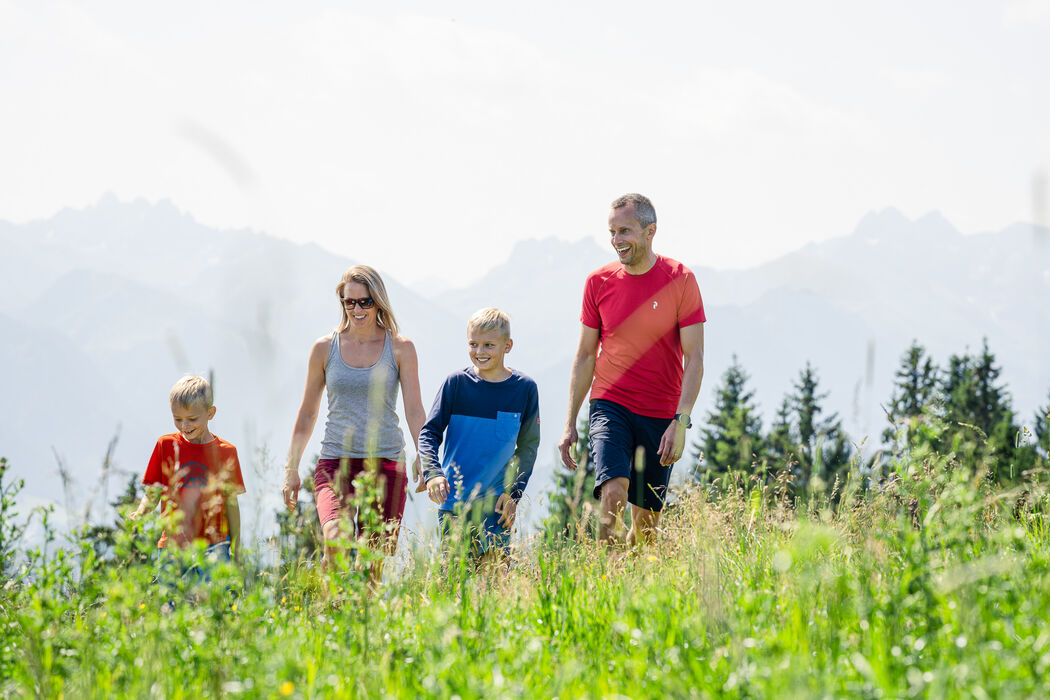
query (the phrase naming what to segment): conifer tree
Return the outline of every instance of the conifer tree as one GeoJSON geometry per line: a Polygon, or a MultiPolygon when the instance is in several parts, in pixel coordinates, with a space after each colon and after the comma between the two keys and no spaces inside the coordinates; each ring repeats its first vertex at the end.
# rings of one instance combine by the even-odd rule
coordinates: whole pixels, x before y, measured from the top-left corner
{"type": "Polygon", "coordinates": [[[761,419],[753,401],[754,393],[746,387],[749,377],[734,354],[732,363],[722,376],[722,382],[717,391],[714,409],[708,412],[700,437],[694,445],[698,458],[702,455],[702,462],[698,459],[694,473],[722,473],[734,470],[750,470],[759,455],[764,452],[761,419]]]}
{"type": "Polygon", "coordinates": [[[1048,394],[1047,404],[1036,411],[1033,421],[1033,428],[1036,444],[1041,452],[1044,459],[1050,458],[1050,394],[1048,394]]]}
{"type": "Polygon", "coordinates": [[[793,392],[785,398],[770,438],[770,443],[776,447],[770,452],[771,460],[785,460],[784,436],[789,439],[795,455],[793,471],[796,477],[796,488],[807,489],[814,477],[821,477],[830,488],[836,476],[844,476],[848,469],[852,448],[835,412],[825,416],[822,402],[829,394],[820,392],[818,375],[808,361],[793,388],[793,392]]]}
{"type": "Polygon", "coordinates": [[[139,502],[142,491],[142,486],[139,478],[136,474],[131,474],[122,492],[110,504],[116,512],[116,517],[113,524],[102,524],[86,526],[79,536],[92,547],[100,560],[111,559],[113,548],[116,542],[117,533],[124,528],[124,513],[133,508],[139,502]]]}
{"type": "Polygon", "coordinates": [[[959,460],[973,467],[989,470],[989,476],[998,481],[1014,481],[1034,465],[1037,454],[1033,445],[1022,443],[1019,438],[1021,430],[1016,422],[1008,390],[1000,382],[1001,369],[985,338],[980,354],[975,356],[951,356],[945,373],[941,381],[941,390],[945,398],[945,418],[953,427],[942,439],[941,450],[954,452],[959,460]]]}
{"type": "Polygon", "coordinates": [[[938,370],[932,359],[918,342],[914,340],[902,356],[900,365],[895,374],[896,381],[887,411],[887,415],[890,425],[882,434],[883,443],[893,443],[897,434],[911,420],[921,415],[924,407],[933,399],[937,386],[938,370]]]}
{"type": "MultiPolygon", "coordinates": [[[[595,480],[595,469],[589,457],[589,416],[583,416],[578,423],[578,440],[576,446],[576,455],[578,467],[575,471],[570,471],[560,464],[555,466],[553,478],[553,487],[550,494],[548,514],[543,523],[543,530],[550,535],[561,536],[573,536],[585,514],[585,503],[592,497],[595,480]]],[[[594,534],[593,523],[585,522],[583,531],[590,535],[594,534]]]]}

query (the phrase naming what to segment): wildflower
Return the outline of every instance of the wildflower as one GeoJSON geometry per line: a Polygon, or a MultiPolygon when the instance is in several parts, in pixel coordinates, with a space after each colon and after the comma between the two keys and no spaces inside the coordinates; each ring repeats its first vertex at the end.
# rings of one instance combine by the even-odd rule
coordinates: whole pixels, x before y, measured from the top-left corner
{"type": "Polygon", "coordinates": [[[279,688],[280,692],[283,696],[287,696],[291,695],[294,691],[295,687],[291,681],[286,681],[281,684],[279,688]]]}
{"type": "Polygon", "coordinates": [[[232,612],[236,612],[238,608],[237,604],[233,604],[231,607],[232,612]]]}

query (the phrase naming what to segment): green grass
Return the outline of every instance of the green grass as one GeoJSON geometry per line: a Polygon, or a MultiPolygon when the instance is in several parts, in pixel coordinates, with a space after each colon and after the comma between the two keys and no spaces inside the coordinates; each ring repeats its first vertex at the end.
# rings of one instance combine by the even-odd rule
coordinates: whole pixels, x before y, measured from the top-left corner
{"type": "MultiPolygon", "coordinates": [[[[787,504],[769,488],[725,479],[720,488],[690,493],[665,515],[657,545],[617,558],[590,542],[533,541],[506,572],[474,576],[464,567],[421,558],[395,574],[377,595],[368,596],[357,576],[328,578],[306,562],[264,568],[255,563],[220,573],[196,606],[183,601],[166,614],[160,608],[172,591],[152,584],[153,566],[95,562],[85,551],[34,558],[0,592],[2,639],[0,694],[11,696],[175,698],[226,695],[252,697],[634,697],[1050,697],[1050,535],[1043,513],[1042,475],[1032,476],[1022,508],[1015,508],[1018,493],[998,491],[972,471],[937,457],[911,455],[879,490],[847,489],[833,509],[825,498],[814,498],[804,507],[787,504]]],[[[118,537],[118,562],[149,550],[145,533],[118,537]]]]}

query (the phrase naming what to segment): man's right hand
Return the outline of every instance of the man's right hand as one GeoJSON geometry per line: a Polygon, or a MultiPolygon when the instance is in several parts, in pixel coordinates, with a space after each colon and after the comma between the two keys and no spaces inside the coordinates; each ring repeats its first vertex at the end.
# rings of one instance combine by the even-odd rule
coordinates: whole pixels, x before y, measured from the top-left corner
{"type": "Polygon", "coordinates": [[[285,504],[289,510],[295,510],[297,506],[298,494],[301,485],[301,481],[297,469],[286,469],[284,483],[282,491],[285,504]]]}
{"type": "Polygon", "coordinates": [[[575,446],[579,439],[577,430],[575,426],[574,421],[570,421],[566,426],[563,436],[558,446],[564,466],[570,470],[576,471],[578,465],[573,454],[575,446]]]}

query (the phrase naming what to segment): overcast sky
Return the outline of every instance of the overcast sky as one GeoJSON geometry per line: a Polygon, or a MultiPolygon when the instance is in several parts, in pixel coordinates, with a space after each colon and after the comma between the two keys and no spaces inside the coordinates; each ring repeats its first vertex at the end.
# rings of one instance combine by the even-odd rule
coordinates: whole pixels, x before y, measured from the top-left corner
{"type": "Polygon", "coordinates": [[[607,203],[625,191],[651,195],[661,218],[656,250],[690,263],[733,268],[753,265],[812,241],[848,233],[865,212],[893,205],[912,218],[937,208],[964,233],[993,230],[1038,216],[1050,168],[1050,0],[998,2],[673,2],[388,3],[140,2],[58,3],[0,0],[0,218],[16,222],[48,217],[64,206],[85,207],[110,190],[123,198],[168,199],[207,225],[252,228],[298,241],[313,241],[410,282],[449,274],[464,284],[506,258],[515,240],[545,236],[606,241],[607,203]]]}

